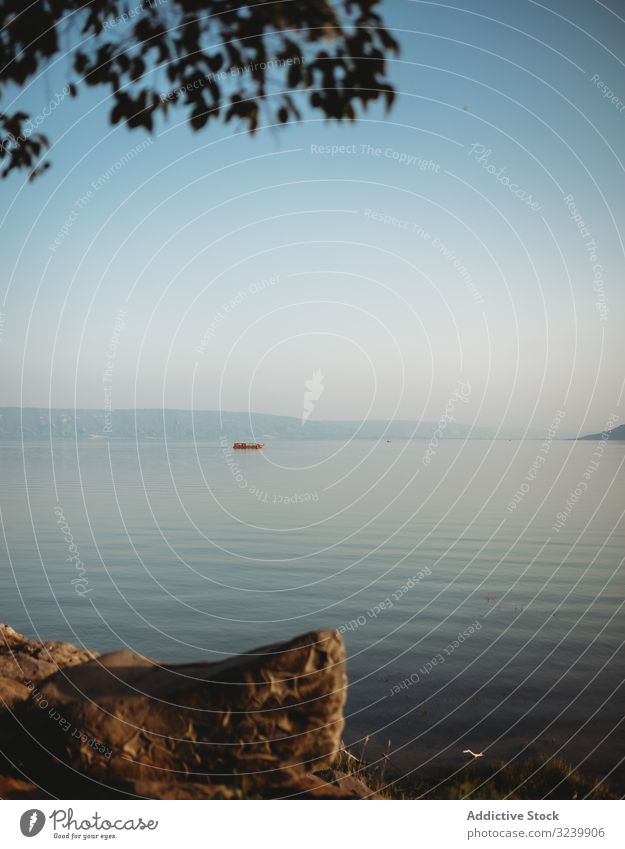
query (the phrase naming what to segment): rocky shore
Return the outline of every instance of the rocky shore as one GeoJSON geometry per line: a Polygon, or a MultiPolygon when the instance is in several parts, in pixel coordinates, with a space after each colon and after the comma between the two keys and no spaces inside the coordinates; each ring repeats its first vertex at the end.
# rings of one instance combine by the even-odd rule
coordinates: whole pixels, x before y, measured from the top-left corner
{"type": "Polygon", "coordinates": [[[126,651],[103,655],[59,641],[33,641],[5,625],[0,625],[0,798],[221,798],[274,798],[353,799],[372,798],[377,794],[357,779],[334,768],[341,746],[347,683],[344,642],[337,632],[320,630],[217,663],[166,664],[126,651]]]}
{"type": "Polygon", "coordinates": [[[622,780],[609,787],[597,776],[583,775],[562,759],[546,753],[507,762],[473,763],[448,778],[443,775],[390,779],[385,764],[368,764],[344,749],[341,743],[347,687],[344,643],[337,631],[317,630],[283,643],[257,649],[218,663],[166,664],[126,651],[102,655],[64,642],[31,640],[0,623],[0,799],[96,799],[119,798],[177,799],[377,799],[381,798],[498,799],[552,799],[615,798],[622,796],[622,780]]]}

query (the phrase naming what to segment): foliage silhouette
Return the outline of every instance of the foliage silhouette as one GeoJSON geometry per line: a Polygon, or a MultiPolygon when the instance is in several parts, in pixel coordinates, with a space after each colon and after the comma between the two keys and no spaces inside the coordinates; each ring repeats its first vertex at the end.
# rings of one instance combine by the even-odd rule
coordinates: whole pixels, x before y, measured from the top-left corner
{"type": "MultiPolygon", "coordinates": [[[[377,12],[379,0],[262,0],[258,2],[223,0],[47,0],[0,0],[0,97],[4,99],[17,86],[24,86],[52,63],[59,63],[71,78],[49,107],[57,105],[67,96],[75,97],[81,85],[109,87],[112,99],[110,122],[153,131],[157,117],[181,109],[195,131],[216,120],[239,121],[254,134],[262,118],[268,124],[300,120],[302,103],[330,119],[352,121],[367,104],[380,98],[389,109],[395,94],[386,76],[387,58],[399,48],[377,12]]],[[[26,169],[32,179],[50,166],[47,156],[40,160],[50,140],[38,130],[46,113],[35,118],[22,111],[0,112],[0,159],[2,178],[15,169],[26,169]]]]}

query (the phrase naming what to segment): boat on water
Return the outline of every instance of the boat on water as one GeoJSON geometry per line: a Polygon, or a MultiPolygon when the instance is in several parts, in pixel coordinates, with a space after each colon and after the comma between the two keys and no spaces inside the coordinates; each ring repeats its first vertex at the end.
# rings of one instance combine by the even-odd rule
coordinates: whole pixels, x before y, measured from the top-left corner
{"type": "Polygon", "coordinates": [[[255,442],[256,443],[238,442],[233,443],[233,449],[238,450],[257,449],[255,450],[264,448],[265,443],[261,443],[255,442]]]}

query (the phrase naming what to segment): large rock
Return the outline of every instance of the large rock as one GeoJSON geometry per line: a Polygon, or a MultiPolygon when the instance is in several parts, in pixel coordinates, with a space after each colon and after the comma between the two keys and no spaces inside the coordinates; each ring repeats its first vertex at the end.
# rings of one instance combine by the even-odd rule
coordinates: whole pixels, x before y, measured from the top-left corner
{"type": "Polygon", "coordinates": [[[43,680],[53,674],[59,669],[83,663],[96,658],[97,654],[89,650],[78,648],[67,642],[31,640],[9,626],[0,624],[0,676],[14,679],[24,684],[43,680]]]}
{"type": "MultiPolygon", "coordinates": [[[[330,766],[340,745],[347,683],[343,641],[336,631],[315,631],[288,642],[267,647],[215,664],[162,665],[130,652],[113,653],[54,674],[33,690],[28,701],[18,707],[18,716],[41,748],[25,756],[31,780],[36,769],[44,772],[56,762],[66,766],[65,775],[84,776],[103,787],[133,782],[174,784],[180,781],[240,788],[242,793],[253,795],[261,787],[263,795],[275,795],[272,786],[289,796],[287,787],[308,781],[303,793],[319,790],[324,781],[304,775],[330,766]]],[[[330,797],[341,798],[345,795],[338,787],[327,785],[330,797]]]]}
{"type": "Polygon", "coordinates": [[[32,640],[6,625],[0,624],[0,798],[45,798],[47,793],[35,784],[21,780],[29,773],[22,773],[16,765],[21,761],[21,749],[28,740],[28,733],[14,716],[18,706],[26,700],[37,683],[56,673],[63,668],[94,659],[98,655],[88,650],[78,648],[66,642],[32,640]]]}
{"type": "Polygon", "coordinates": [[[11,712],[18,703],[29,697],[30,689],[20,682],[12,678],[0,675],[0,711],[5,710],[11,712]]]}
{"type": "Polygon", "coordinates": [[[40,681],[55,673],[59,669],[55,665],[44,660],[40,660],[24,653],[15,652],[15,653],[0,654],[0,676],[23,684],[40,681]]]}

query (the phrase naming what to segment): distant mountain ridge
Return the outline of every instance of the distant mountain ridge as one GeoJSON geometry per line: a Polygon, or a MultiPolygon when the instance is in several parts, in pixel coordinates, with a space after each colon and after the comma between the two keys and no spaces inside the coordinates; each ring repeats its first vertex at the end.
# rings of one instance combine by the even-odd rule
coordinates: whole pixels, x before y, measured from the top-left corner
{"type": "Polygon", "coordinates": [[[610,430],[598,433],[586,435],[579,438],[581,440],[599,440],[604,438],[604,433],[606,434],[609,441],[625,441],[625,424],[613,428],[610,430]]]}
{"type": "MultiPolygon", "coordinates": [[[[230,440],[275,439],[385,439],[432,438],[439,423],[428,421],[321,421],[309,419],[303,424],[299,418],[258,413],[147,409],[116,410],[111,413],[93,409],[60,409],[1,407],[0,412],[0,439],[50,440],[91,439],[97,438],[184,441],[198,440],[215,442],[222,438],[230,440]]],[[[441,438],[462,439],[471,434],[471,438],[492,438],[496,432],[494,428],[470,426],[450,421],[443,429],[441,438]]]]}

